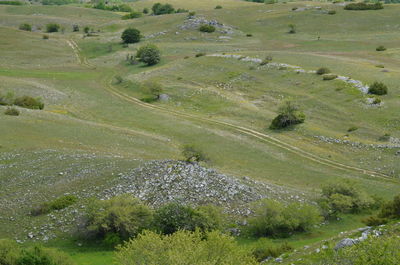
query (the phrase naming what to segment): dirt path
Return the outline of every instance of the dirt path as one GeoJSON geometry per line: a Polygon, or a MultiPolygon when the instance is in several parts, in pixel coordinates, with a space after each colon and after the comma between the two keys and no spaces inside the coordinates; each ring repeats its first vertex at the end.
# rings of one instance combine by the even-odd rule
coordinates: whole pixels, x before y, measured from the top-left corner
{"type": "MultiPolygon", "coordinates": [[[[145,108],[192,120],[205,122],[231,129],[242,134],[253,137],[262,141],[278,147],[319,164],[342,170],[347,170],[378,178],[392,179],[389,175],[371,170],[368,170],[353,166],[348,165],[321,157],[291,145],[272,136],[256,131],[252,129],[217,120],[206,118],[200,116],[177,111],[143,102],[136,98],[121,92],[112,85],[114,74],[106,82],[106,88],[110,93],[119,98],[135,104],[145,108]]],[[[79,56],[81,64],[85,65],[88,67],[92,68],[95,67],[91,65],[84,56],[80,55],[79,56]]],[[[70,45],[74,51],[79,53],[79,48],[74,41],[70,41],[72,45],[70,45]]]]}

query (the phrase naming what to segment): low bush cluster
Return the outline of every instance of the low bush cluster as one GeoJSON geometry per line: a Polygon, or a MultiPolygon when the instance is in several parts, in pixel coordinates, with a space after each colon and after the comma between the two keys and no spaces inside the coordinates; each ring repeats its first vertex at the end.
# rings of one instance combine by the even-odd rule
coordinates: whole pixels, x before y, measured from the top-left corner
{"type": "Polygon", "coordinates": [[[208,159],[204,153],[196,147],[193,145],[185,145],[183,148],[182,154],[184,157],[185,161],[190,163],[197,162],[204,162],[208,161],[208,159]]]}
{"type": "Polygon", "coordinates": [[[0,1],[0,5],[23,5],[24,3],[20,1],[0,1]]]}
{"type": "Polygon", "coordinates": [[[66,195],[58,198],[52,201],[44,203],[40,205],[32,210],[31,211],[31,215],[36,216],[49,213],[55,210],[61,210],[76,203],[78,199],[76,196],[72,195],[66,195]]]}
{"type": "Polygon", "coordinates": [[[58,251],[54,249],[45,248],[41,246],[35,246],[24,248],[19,245],[14,241],[4,239],[0,239],[0,264],[3,265],[73,265],[75,264],[68,255],[62,252],[58,251]]]}
{"type": "Polygon", "coordinates": [[[118,248],[116,255],[117,262],[122,265],[143,264],[161,264],[166,265],[189,264],[218,264],[241,265],[254,265],[258,264],[252,255],[237,244],[234,238],[221,233],[217,231],[208,232],[204,234],[199,231],[192,232],[188,231],[179,231],[171,235],[161,235],[150,231],[146,231],[138,236],[136,239],[132,239],[122,246],[118,248]]]}
{"type": "Polygon", "coordinates": [[[356,3],[351,3],[347,4],[344,8],[346,10],[377,10],[385,8],[381,2],[372,3],[358,2],[356,3]]]}
{"type": "Polygon", "coordinates": [[[286,128],[290,126],[303,123],[305,121],[305,117],[304,113],[302,113],[296,105],[289,101],[279,108],[278,112],[278,116],[273,119],[270,126],[270,129],[281,129],[286,128]]]}
{"type": "Polygon", "coordinates": [[[376,200],[370,196],[363,190],[359,188],[353,183],[347,181],[337,182],[339,183],[330,184],[322,188],[322,192],[321,197],[319,200],[319,204],[323,212],[324,218],[336,217],[342,213],[358,213],[364,210],[372,208],[376,205],[376,200]]]}
{"type": "Polygon", "coordinates": [[[330,73],[330,69],[329,69],[325,67],[320,67],[322,68],[317,69],[316,74],[321,75],[327,74],[330,73]]]}
{"type": "Polygon", "coordinates": [[[21,30],[28,31],[32,31],[32,29],[31,25],[27,23],[24,23],[20,25],[19,28],[21,30]]]}
{"type": "Polygon", "coordinates": [[[156,3],[152,6],[152,10],[154,15],[158,15],[171,14],[176,12],[174,8],[171,4],[165,3],[167,4],[156,3]]]}
{"type": "Polygon", "coordinates": [[[226,222],[225,218],[220,209],[214,206],[201,206],[196,208],[178,203],[169,203],[154,210],[149,207],[130,195],[121,195],[105,201],[93,201],[87,209],[86,215],[83,223],[80,229],[80,234],[85,236],[88,239],[99,239],[110,245],[116,245],[127,239],[135,237],[143,231],[146,230],[156,231],[163,234],[172,234],[181,230],[193,231],[198,230],[203,232],[222,229],[226,222]]]}
{"type": "Polygon", "coordinates": [[[393,198],[393,200],[382,204],[379,210],[379,213],[375,216],[371,216],[363,220],[367,225],[374,226],[384,224],[392,220],[400,219],[400,195],[398,195],[393,198]]]}
{"type": "Polygon", "coordinates": [[[256,258],[258,262],[261,262],[271,257],[275,258],[278,257],[284,253],[291,251],[293,248],[286,242],[283,243],[279,245],[272,244],[269,240],[265,238],[260,238],[257,242],[252,252],[252,255],[256,258]]]}
{"type": "Polygon", "coordinates": [[[199,29],[202,32],[210,33],[215,32],[216,28],[212,25],[206,24],[204,24],[200,26],[199,29]]]}
{"type": "Polygon", "coordinates": [[[310,231],[313,227],[321,222],[322,218],[318,208],[312,205],[297,203],[292,203],[285,205],[276,201],[265,199],[257,203],[253,209],[255,215],[248,220],[247,232],[251,235],[259,237],[271,236],[274,237],[287,237],[296,232],[301,232],[310,231]]]}
{"type": "Polygon", "coordinates": [[[131,7],[130,6],[126,4],[112,5],[107,5],[106,2],[103,1],[99,1],[97,4],[93,5],[93,8],[103,10],[105,10],[117,12],[131,12],[133,11],[131,7]]]}
{"type": "Polygon", "coordinates": [[[6,115],[14,116],[18,116],[20,115],[20,111],[17,109],[13,107],[8,107],[4,113],[6,115]]]}
{"type": "Polygon", "coordinates": [[[60,25],[55,23],[50,23],[46,25],[46,32],[49,33],[58,32],[60,28],[60,25]]]}
{"type": "Polygon", "coordinates": [[[336,79],[338,76],[334,74],[324,74],[322,77],[324,81],[328,81],[336,79]]]}
{"type": "Polygon", "coordinates": [[[140,12],[135,11],[131,11],[129,14],[122,16],[122,19],[133,19],[142,17],[142,13],[140,12]]]}
{"type": "Polygon", "coordinates": [[[380,95],[386,95],[388,93],[388,89],[386,85],[381,82],[375,82],[369,87],[368,92],[369,94],[380,95]]]}
{"type": "Polygon", "coordinates": [[[382,45],[381,45],[377,47],[376,50],[377,51],[385,51],[386,49],[386,47],[382,45]]]}
{"type": "Polygon", "coordinates": [[[78,2],[77,0],[43,0],[40,2],[44,5],[63,5],[75,3],[79,3],[78,2]]]}
{"type": "Polygon", "coordinates": [[[25,108],[33,109],[37,109],[41,110],[44,108],[44,104],[40,99],[31,97],[29,96],[20,96],[22,97],[17,97],[14,101],[14,105],[16,105],[25,108]]]}

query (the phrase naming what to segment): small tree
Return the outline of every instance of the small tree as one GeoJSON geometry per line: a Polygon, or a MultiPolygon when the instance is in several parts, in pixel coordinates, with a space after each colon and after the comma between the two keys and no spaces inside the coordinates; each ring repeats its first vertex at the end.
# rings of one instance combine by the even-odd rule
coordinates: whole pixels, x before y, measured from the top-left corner
{"type": "Polygon", "coordinates": [[[76,24],[72,26],[73,33],[74,32],[79,32],[80,28],[79,30],[79,25],[76,25],[76,24]]]}
{"type": "Polygon", "coordinates": [[[319,68],[316,72],[316,74],[321,75],[327,74],[330,73],[330,69],[329,69],[325,67],[323,67],[319,68]]]}
{"type": "Polygon", "coordinates": [[[149,13],[149,9],[148,8],[144,8],[142,12],[145,14],[148,14],[149,13]]]}
{"type": "Polygon", "coordinates": [[[192,145],[185,145],[183,148],[183,149],[182,153],[185,159],[185,161],[190,163],[197,162],[206,161],[208,160],[204,153],[194,146],[192,145]]]}
{"type": "Polygon", "coordinates": [[[216,28],[212,25],[206,24],[204,24],[200,26],[199,30],[202,32],[210,33],[215,32],[216,28]]]}
{"type": "Polygon", "coordinates": [[[47,33],[58,32],[60,28],[60,25],[55,23],[50,23],[46,25],[46,31],[47,33]]]}
{"type": "Polygon", "coordinates": [[[125,29],[122,34],[121,37],[124,43],[128,44],[131,43],[136,43],[140,41],[141,37],[140,31],[138,29],[132,28],[127,28],[129,29],[125,29]]]}
{"type": "Polygon", "coordinates": [[[290,24],[288,25],[289,29],[289,33],[292,34],[296,33],[296,25],[294,24],[290,24]]]}
{"type": "Polygon", "coordinates": [[[85,26],[84,28],[84,32],[85,34],[89,34],[90,30],[89,26],[85,26]]]}
{"type": "Polygon", "coordinates": [[[27,23],[24,23],[20,25],[19,28],[21,30],[27,31],[31,31],[32,29],[31,25],[27,23]]]}
{"type": "Polygon", "coordinates": [[[289,101],[287,101],[284,105],[279,108],[278,112],[278,116],[274,118],[272,122],[271,121],[270,129],[281,129],[294,125],[302,123],[305,121],[305,117],[304,113],[302,113],[296,105],[289,101]]]}
{"type": "Polygon", "coordinates": [[[4,113],[6,115],[15,116],[19,116],[20,113],[19,110],[13,107],[8,107],[4,113]]]}
{"type": "Polygon", "coordinates": [[[140,47],[136,55],[136,56],[141,62],[145,63],[150,66],[159,63],[161,59],[161,53],[158,47],[152,44],[147,44],[147,45],[140,47]]]}
{"type": "Polygon", "coordinates": [[[380,82],[374,82],[369,88],[368,92],[369,94],[382,95],[386,95],[388,93],[388,89],[386,85],[380,82]]]}

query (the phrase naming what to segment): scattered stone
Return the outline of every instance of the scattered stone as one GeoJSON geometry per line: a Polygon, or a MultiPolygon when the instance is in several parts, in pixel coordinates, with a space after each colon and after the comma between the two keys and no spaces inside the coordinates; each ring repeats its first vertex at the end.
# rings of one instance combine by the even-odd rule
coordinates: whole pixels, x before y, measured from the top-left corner
{"type": "Polygon", "coordinates": [[[338,250],[342,248],[351,246],[357,243],[357,241],[353,239],[349,238],[346,238],[337,243],[335,247],[333,248],[336,250],[338,250]]]}

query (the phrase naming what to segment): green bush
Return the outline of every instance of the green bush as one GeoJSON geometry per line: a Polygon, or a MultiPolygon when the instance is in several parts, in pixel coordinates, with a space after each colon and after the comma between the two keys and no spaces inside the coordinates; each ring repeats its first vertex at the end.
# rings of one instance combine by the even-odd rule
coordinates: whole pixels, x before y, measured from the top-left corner
{"type": "Polygon", "coordinates": [[[42,36],[42,39],[46,40],[49,39],[49,36],[45,34],[42,36]]]}
{"type": "Polygon", "coordinates": [[[358,2],[356,3],[352,3],[348,4],[343,8],[346,10],[377,10],[382,9],[384,8],[383,4],[379,2],[375,3],[368,3],[362,2],[358,2]]]}
{"type": "Polygon", "coordinates": [[[317,207],[311,205],[296,203],[292,203],[287,205],[268,199],[264,199],[259,202],[253,207],[254,215],[253,217],[249,218],[248,223],[247,231],[250,235],[260,237],[270,236],[275,237],[286,237],[295,232],[301,232],[310,231],[313,227],[321,222],[321,216],[317,207]]]}
{"type": "Polygon", "coordinates": [[[50,23],[46,25],[46,32],[49,33],[58,32],[60,28],[60,25],[55,23],[50,23]]]}
{"type": "Polygon", "coordinates": [[[45,248],[41,246],[37,245],[32,247],[24,248],[13,241],[4,239],[0,239],[0,264],[3,265],[73,265],[76,263],[73,263],[69,256],[68,256],[62,252],[53,249],[45,248]]]}
{"type": "Polygon", "coordinates": [[[0,5],[23,5],[24,3],[20,1],[0,1],[0,5]]]}
{"type": "Polygon", "coordinates": [[[46,214],[55,210],[61,210],[70,206],[74,204],[78,201],[77,197],[73,195],[66,195],[58,198],[52,201],[44,203],[35,208],[31,211],[31,215],[35,216],[39,215],[46,214]]]}
{"type": "Polygon", "coordinates": [[[380,95],[386,95],[388,93],[388,89],[386,85],[380,82],[374,82],[369,88],[368,92],[369,94],[380,95]]]}
{"type": "Polygon", "coordinates": [[[385,218],[381,218],[376,216],[370,216],[362,220],[362,222],[369,226],[378,226],[384,224],[385,224],[389,221],[385,218]]]}
{"type": "Polygon", "coordinates": [[[373,198],[364,191],[357,187],[354,183],[346,181],[341,181],[343,182],[334,183],[323,187],[321,197],[319,201],[319,204],[326,218],[332,217],[336,217],[339,213],[358,213],[362,211],[367,209],[372,208],[375,202],[373,198]]]}
{"type": "Polygon", "coordinates": [[[8,93],[4,95],[0,93],[0,105],[4,105],[5,106],[14,104],[14,93],[12,92],[8,92],[8,93]]]}
{"type": "Polygon", "coordinates": [[[4,113],[6,115],[15,116],[19,116],[20,114],[19,110],[15,108],[11,107],[9,107],[9,109],[8,107],[4,113]]]}
{"type": "Polygon", "coordinates": [[[72,26],[72,31],[75,32],[79,32],[80,28],[79,30],[79,25],[75,24],[72,26]]]}
{"type": "Polygon", "coordinates": [[[323,67],[319,68],[316,72],[316,74],[321,75],[327,74],[330,73],[330,69],[329,69],[325,67],[323,67]]]}
{"type": "Polygon", "coordinates": [[[293,34],[297,32],[296,29],[296,25],[294,24],[290,24],[288,25],[289,29],[289,33],[288,31],[289,34],[293,34]]]}
{"type": "Polygon", "coordinates": [[[393,200],[387,203],[382,206],[378,215],[378,217],[383,218],[396,219],[400,219],[400,195],[396,195],[393,200]]]}
{"type": "Polygon", "coordinates": [[[122,19],[130,19],[139,18],[143,15],[142,14],[141,12],[133,11],[128,14],[123,16],[122,19]]]}
{"type": "Polygon", "coordinates": [[[247,32],[246,37],[253,37],[253,34],[249,33],[248,34],[247,32]]]}
{"type": "Polygon", "coordinates": [[[32,29],[31,25],[27,23],[24,23],[20,25],[19,28],[21,30],[27,31],[31,31],[32,29]]]}
{"type": "Polygon", "coordinates": [[[273,119],[270,126],[270,129],[281,129],[289,127],[294,125],[303,123],[305,120],[305,115],[301,112],[297,106],[292,103],[292,102],[289,101],[279,108],[278,112],[278,116],[273,119]]]}
{"type": "Polygon", "coordinates": [[[198,53],[194,56],[197,57],[201,57],[206,55],[206,53],[202,52],[198,53]]]}
{"type": "Polygon", "coordinates": [[[86,219],[83,225],[83,233],[88,239],[95,238],[99,238],[104,240],[109,244],[121,243],[122,240],[126,240],[136,236],[144,230],[151,227],[153,220],[153,211],[137,199],[129,195],[121,195],[108,200],[97,200],[92,202],[87,208],[86,219]]]}
{"type": "Polygon", "coordinates": [[[354,126],[351,127],[346,131],[351,132],[358,130],[358,127],[354,126]]]}
{"type": "Polygon", "coordinates": [[[155,101],[158,100],[160,95],[163,91],[163,87],[159,83],[151,81],[147,81],[142,84],[141,83],[141,88],[146,94],[150,94],[151,96],[152,97],[147,99],[143,101],[145,101],[150,103],[155,101]]]}
{"type": "Polygon", "coordinates": [[[376,51],[385,51],[386,49],[387,48],[382,45],[379,46],[378,47],[377,46],[376,51]]]}
{"type": "Polygon", "coordinates": [[[14,100],[14,104],[21,107],[25,108],[34,109],[38,109],[42,110],[44,108],[44,104],[40,99],[31,97],[29,96],[21,96],[23,97],[19,97],[14,100]]]}
{"type": "Polygon", "coordinates": [[[325,74],[322,76],[324,81],[328,81],[336,79],[338,76],[334,74],[325,74]]]}
{"type": "Polygon", "coordinates": [[[215,32],[216,28],[212,25],[206,24],[204,24],[200,26],[199,29],[202,32],[210,33],[215,32]]]}
{"type": "Polygon", "coordinates": [[[329,10],[328,13],[330,15],[335,15],[336,13],[336,11],[334,10],[329,10]]]}
{"type": "Polygon", "coordinates": [[[155,3],[152,7],[153,14],[155,15],[159,15],[170,14],[175,13],[175,9],[174,8],[171,4],[167,4],[155,3]]]}
{"type": "Polygon", "coordinates": [[[182,154],[184,157],[185,161],[190,163],[195,162],[199,162],[203,161],[204,162],[208,160],[205,154],[200,150],[194,146],[192,145],[185,145],[183,148],[182,154]]]}
{"type": "Polygon", "coordinates": [[[197,230],[204,232],[209,231],[223,229],[226,224],[226,217],[218,207],[210,205],[202,206],[195,208],[174,202],[165,205],[156,210],[154,221],[154,225],[156,229],[164,234],[172,234],[180,230],[194,231],[197,230]]]}
{"type": "Polygon", "coordinates": [[[151,66],[159,63],[161,59],[161,52],[158,47],[153,44],[146,44],[146,45],[139,48],[137,52],[136,57],[139,58],[140,61],[148,65],[149,66],[151,66]]]}
{"type": "Polygon", "coordinates": [[[234,238],[215,231],[204,234],[198,231],[194,232],[182,231],[177,232],[172,235],[163,236],[153,232],[147,231],[118,248],[116,255],[116,260],[119,265],[146,264],[159,264],[168,265],[191,264],[214,264],[245,265],[254,265],[258,264],[254,258],[245,250],[237,244],[234,238]]]}
{"type": "Polygon", "coordinates": [[[148,8],[144,8],[142,12],[145,14],[148,14],[149,13],[149,9],[148,8]]]}
{"type": "Polygon", "coordinates": [[[140,41],[141,39],[141,34],[139,30],[134,28],[129,28],[124,30],[121,36],[121,39],[124,41],[122,42],[127,44],[131,43],[136,43],[140,41]]]}
{"type": "Polygon", "coordinates": [[[271,62],[272,62],[273,59],[272,56],[268,55],[269,56],[266,56],[264,60],[260,63],[261,67],[262,65],[266,65],[271,62]]]}
{"type": "Polygon", "coordinates": [[[214,8],[217,9],[221,9],[224,8],[220,5],[218,5],[214,8]]]}

